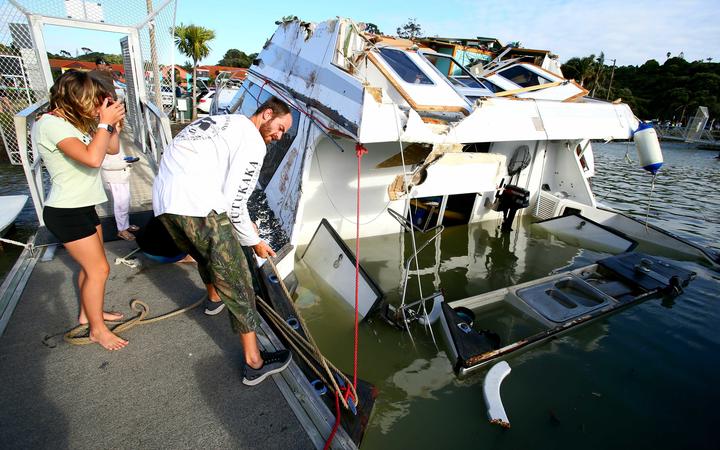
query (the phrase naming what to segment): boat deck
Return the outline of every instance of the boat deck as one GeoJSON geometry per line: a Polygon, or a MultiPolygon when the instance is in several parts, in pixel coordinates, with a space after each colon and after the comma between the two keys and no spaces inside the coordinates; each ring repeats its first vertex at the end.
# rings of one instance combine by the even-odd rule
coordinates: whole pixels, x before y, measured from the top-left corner
{"type": "MultiPolygon", "coordinates": [[[[63,248],[59,248],[54,258],[36,264],[0,342],[0,448],[283,448],[316,448],[278,386],[281,380],[272,378],[251,389],[241,384],[242,351],[238,338],[232,333],[227,312],[213,317],[204,315],[201,308],[151,325],[134,327],[123,334],[131,343],[121,351],[109,352],[96,345],[76,346],[65,343],[60,335],[52,340],[50,348],[43,343],[44,337],[67,329],[75,324],[78,310],[76,278],[78,267],[63,248]]],[[[143,259],[143,266],[136,268],[112,264],[116,257],[125,255],[135,248],[135,243],[116,241],[105,244],[111,271],[106,291],[106,309],[122,311],[127,316],[132,314],[128,305],[131,299],[141,299],[150,305],[152,317],[191,304],[203,295],[204,289],[194,264],[156,264],[143,259]]]]}

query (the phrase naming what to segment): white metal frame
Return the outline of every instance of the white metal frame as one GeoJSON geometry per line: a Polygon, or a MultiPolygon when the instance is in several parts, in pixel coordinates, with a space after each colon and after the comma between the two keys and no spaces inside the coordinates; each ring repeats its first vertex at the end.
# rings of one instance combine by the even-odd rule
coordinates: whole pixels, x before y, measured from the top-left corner
{"type": "Polygon", "coordinates": [[[32,145],[28,145],[28,140],[29,132],[34,124],[39,111],[44,110],[48,103],[48,100],[43,100],[24,109],[14,116],[14,120],[16,132],[18,147],[23,168],[40,226],[44,225],[42,213],[45,197],[41,159],[39,155],[32,145]],[[33,152],[32,162],[29,154],[30,150],[33,152]]]}
{"type": "MultiPolygon", "coordinates": [[[[150,153],[152,164],[156,165],[164,149],[171,141],[170,123],[166,114],[148,99],[145,78],[140,36],[140,30],[152,22],[173,0],[166,0],[140,23],[132,26],[116,25],[81,19],[52,17],[31,13],[15,0],[7,0],[27,17],[32,43],[41,71],[41,77],[48,92],[53,83],[52,74],[43,33],[43,26],[50,25],[123,34],[128,40],[133,84],[127,87],[135,92],[135,107],[138,117],[131,119],[136,140],[145,153],[150,153]]],[[[42,214],[45,198],[42,163],[39,155],[28,140],[29,135],[38,113],[47,106],[47,100],[43,100],[27,107],[15,115],[14,120],[19,153],[40,225],[44,225],[42,214]]],[[[173,9],[173,21],[176,14],[173,9]]]]}

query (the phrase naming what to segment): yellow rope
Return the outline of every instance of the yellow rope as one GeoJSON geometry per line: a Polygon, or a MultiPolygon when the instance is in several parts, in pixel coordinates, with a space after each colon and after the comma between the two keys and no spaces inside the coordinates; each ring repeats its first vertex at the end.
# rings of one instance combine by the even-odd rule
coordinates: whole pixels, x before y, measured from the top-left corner
{"type": "MultiPolygon", "coordinates": [[[[347,377],[322,355],[304,320],[295,307],[290,294],[273,262],[269,258],[268,261],[278,279],[279,283],[293,310],[307,338],[303,337],[294,329],[260,297],[256,297],[259,305],[294,350],[333,393],[337,393],[344,407],[350,409],[334,375],[340,377],[350,391],[357,405],[359,406],[359,398],[353,385],[347,377]],[[325,373],[318,370],[312,360],[307,355],[311,355],[315,362],[321,365],[325,373]]],[[[143,325],[167,319],[186,312],[202,304],[206,296],[205,293],[198,301],[189,306],[175,310],[165,314],[147,319],[150,309],[146,303],[138,299],[133,300],[130,304],[131,309],[138,314],[124,322],[105,322],[109,324],[118,324],[111,329],[115,335],[139,325],[143,325]]],[[[65,333],[63,337],[66,342],[73,345],[86,345],[94,343],[89,337],[89,326],[85,324],[76,327],[65,333]]]]}
{"type": "Polygon", "coordinates": [[[349,408],[344,401],[342,393],[332,372],[342,379],[345,384],[350,390],[358,405],[359,405],[358,397],[351,381],[338,369],[322,355],[318,358],[311,344],[293,328],[275,311],[260,297],[256,297],[258,304],[267,315],[268,319],[272,322],[294,350],[295,354],[299,355],[316,375],[328,388],[333,393],[337,392],[342,400],[345,407],[349,408]],[[323,363],[324,374],[314,365],[317,363],[323,363]],[[306,354],[311,355],[313,361],[306,354]]]}
{"type": "MultiPolygon", "coordinates": [[[[258,299],[265,309],[273,312],[268,316],[276,315],[282,324],[279,328],[286,328],[291,331],[290,336],[292,340],[288,337],[288,341],[292,343],[293,340],[304,347],[306,351],[312,354],[316,361],[320,363],[328,376],[330,383],[325,383],[333,392],[340,393],[341,391],[336,379],[332,372],[331,367],[339,377],[342,377],[346,386],[351,392],[356,404],[359,405],[359,398],[351,381],[340,371],[336,368],[322,355],[303,318],[299,313],[285,284],[272,259],[268,258],[268,262],[278,280],[283,292],[287,298],[300,325],[308,339],[306,339],[290,326],[273,310],[261,299],[258,299]]],[[[346,409],[350,409],[343,395],[339,395],[341,402],[346,409]]]]}
{"type": "MultiPolygon", "coordinates": [[[[118,334],[131,328],[138,325],[143,325],[167,319],[186,312],[202,304],[206,296],[205,293],[198,301],[189,306],[175,310],[165,314],[147,319],[146,318],[150,311],[149,306],[144,302],[137,299],[133,300],[130,304],[131,309],[139,313],[137,315],[123,322],[105,322],[109,324],[119,324],[110,329],[113,333],[118,334]]],[[[73,345],[85,345],[95,343],[88,337],[89,331],[88,323],[76,327],[65,333],[63,337],[66,342],[73,345]]]]}

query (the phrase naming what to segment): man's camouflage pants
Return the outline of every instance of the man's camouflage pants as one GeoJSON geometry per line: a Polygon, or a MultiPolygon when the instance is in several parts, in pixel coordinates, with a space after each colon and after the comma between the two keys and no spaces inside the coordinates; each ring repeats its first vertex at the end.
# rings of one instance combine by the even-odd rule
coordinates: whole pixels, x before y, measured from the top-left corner
{"type": "Polygon", "coordinates": [[[256,310],[252,276],[249,270],[247,259],[239,240],[234,236],[232,224],[225,213],[217,214],[214,210],[206,217],[193,217],[162,213],[159,217],[179,249],[190,254],[197,262],[200,275],[205,284],[213,284],[229,310],[234,330],[243,334],[257,330],[259,322],[256,310]]]}

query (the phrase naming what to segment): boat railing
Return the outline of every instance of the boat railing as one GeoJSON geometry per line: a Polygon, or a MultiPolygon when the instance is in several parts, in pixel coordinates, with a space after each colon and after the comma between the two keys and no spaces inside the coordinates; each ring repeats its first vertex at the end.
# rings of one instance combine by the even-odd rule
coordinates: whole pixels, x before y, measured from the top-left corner
{"type": "Polygon", "coordinates": [[[136,132],[135,140],[140,146],[143,152],[150,157],[148,159],[152,167],[153,172],[157,173],[158,165],[163,152],[172,140],[172,134],[170,126],[170,121],[165,112],[152,103],[140,98],[141,120],[140,119],[141,129],[136,132]]]}
{"type": "MultiPolygon", "coordinates": [[[[401,302],[401,307],[405,307],[406,294],[408,282],[411,272],[410,268],[414,260],[417,260],[418,256],[428,245],[436,240],[440,236],[444,229],[444,225],[438,225],[426,231],[428,232],[435,231],[435,234],[414,251],[412,255],[405,261],[403,276],[403,288],[401,302]]],[[[416,275],[420,276],[420,272],[416,275]]]]}
{"type": "MultiPolygon", "coordinates": [[[[426,233],[435,231],[435,234],[414,251],[412,255],[407,259],[404,266],[403,275],[401,304],[399,310],[405,316],[406,309],[413,307],[435,297],[435,295],[425,297],[418,301],[406,305],[406,294],[408,281],[411,274],[411,265],[417,258],[421,251],[425,249],[428,245],[436,240],[440,236],[444,229],[444,225],[438,225],[428,229],[419,227],[410,220],[391,208],[388,208],[388,212],[393,218],[397,220],[406,232],[416,232],[426,233]]],[[[418,270],[417,276],[421,275],[418,270]]]]}
{"type": "Polygon", "coordinates": [[[45,111],[48,104],[48,100],[42,100],[31,105],[17,113],[14,117],[14,121],[16,133],[19,154],[39,223],[42,227],[44,223],[42,216],[42,211],[45,199],[45,193],[43,175],[43,167],[40,156],[32,145],[30,137],[30,133],[39,115],[45,111]]]}

